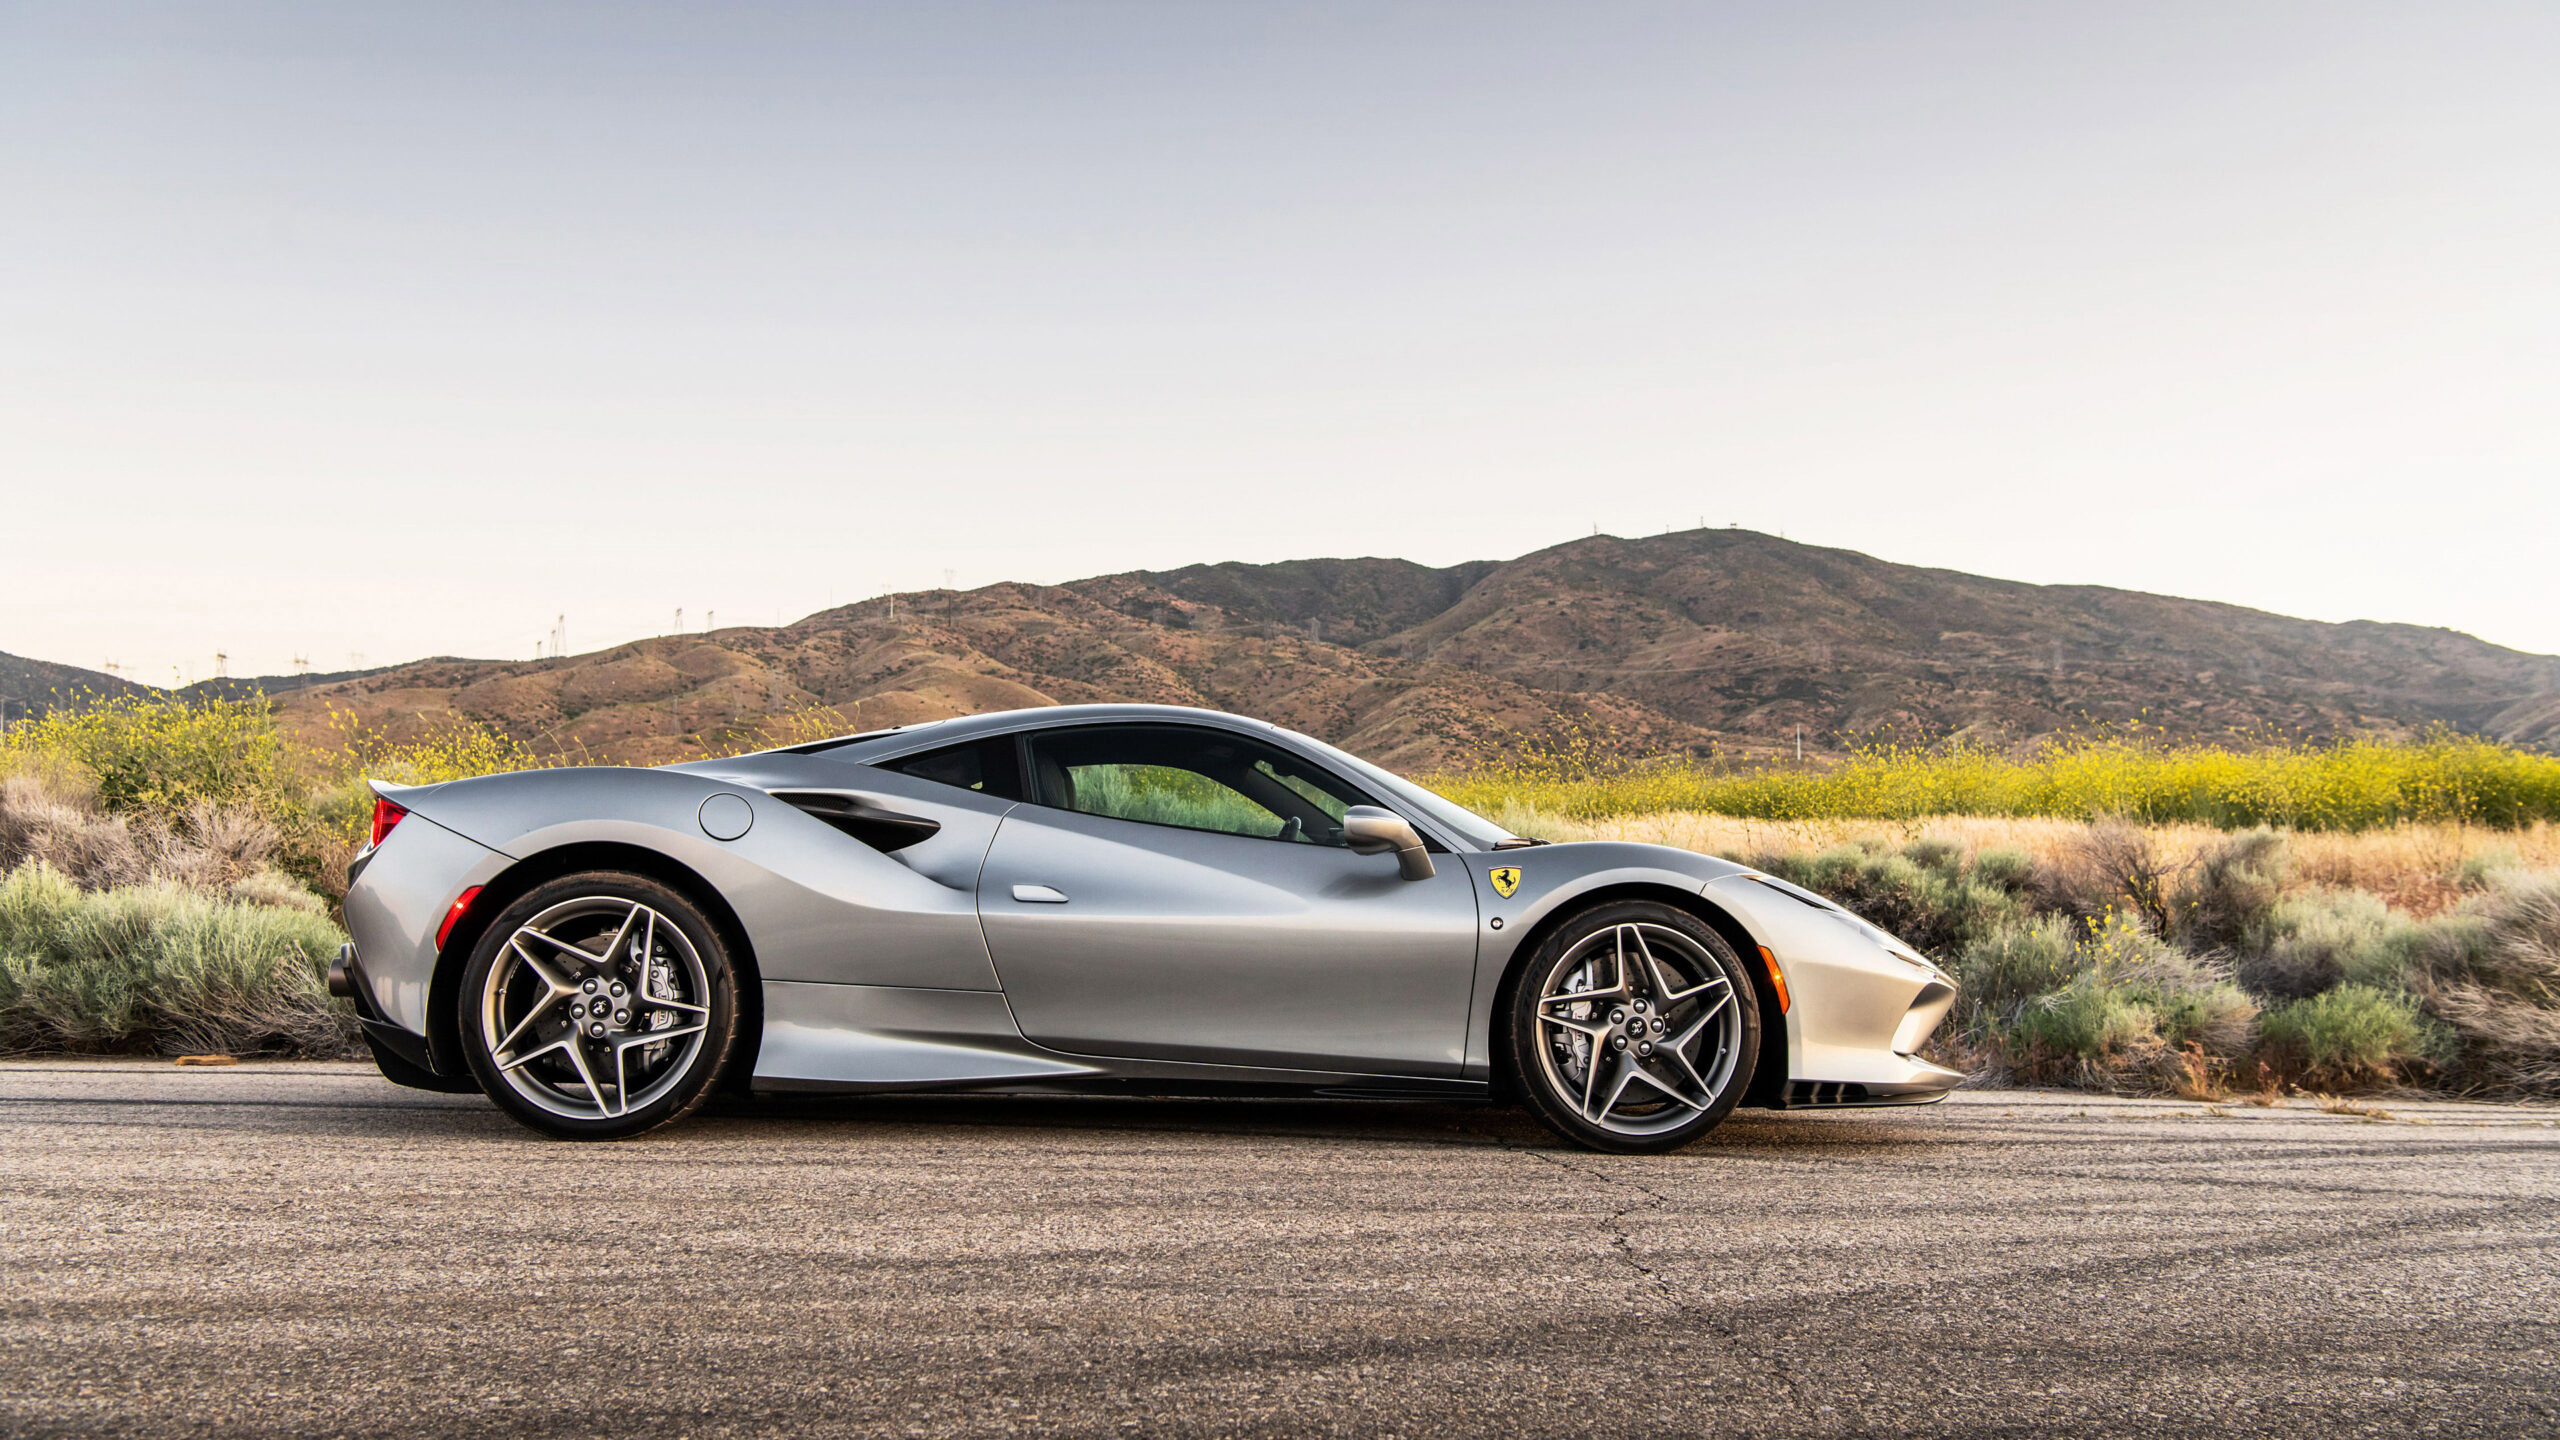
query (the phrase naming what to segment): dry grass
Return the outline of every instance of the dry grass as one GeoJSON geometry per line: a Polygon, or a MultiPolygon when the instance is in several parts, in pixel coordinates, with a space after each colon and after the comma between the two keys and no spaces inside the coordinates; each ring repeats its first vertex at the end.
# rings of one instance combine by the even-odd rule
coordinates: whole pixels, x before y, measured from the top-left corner
{"type": "MultiPolygon", "coordinates": [[[[1516,809],[1496,817],[1516,830],[1551,840],[1615,840],[1659,844],[1730,857],[1823,851],[1875,837],[1898,847],[1920,839],[1948,842],[1969,853],[2010,848],[2057,867],[2084,857],[2099,826],[2067,819],[1955,816],[1908,820],[1840,819],[1774,821],[1696,812],[1669,812],[1590,821],[1516,809]]],[[[2480,889],[2485,878],[2499,870],[2560,871],[2560,826],[2540,822],[2509,831],[2476,825],[2414,824],[2361,832],[2293,832],[2286,837],[2296,877],[2307,884],[2366,891],[2418,918],[2434,915],[2480,889]]],[[[2230,838],[2227,831],[2200,824],[2143,826],[2161,863],[2184,869],[2230,838]]]]}

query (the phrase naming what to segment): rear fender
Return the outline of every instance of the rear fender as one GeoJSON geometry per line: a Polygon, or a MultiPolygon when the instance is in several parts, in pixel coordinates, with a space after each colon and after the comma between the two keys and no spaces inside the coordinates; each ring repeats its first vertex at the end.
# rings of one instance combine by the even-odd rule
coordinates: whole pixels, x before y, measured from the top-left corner
{"type": "MultiPolygon", "coordinates": [[[[572,847],[621,846],[659,855],[697,877],[735,914],[766,980],[984,990],[1000,989],[978,925],[973,894],[976,869],[1008,803],[885,772],[858,770],[864,788],[943,823],[935,837],[890,856],[761,790],[696,773],[595,767],[524,772],[403,793],[401,803],[447,828],[520,861],[572,847]],[[702,819],[706,804],[723,795],[745,804],[749,818],[744,832],[722,840],[702,819]]],[[[840,788],[859,767],[829,766],[840,788]]]]}

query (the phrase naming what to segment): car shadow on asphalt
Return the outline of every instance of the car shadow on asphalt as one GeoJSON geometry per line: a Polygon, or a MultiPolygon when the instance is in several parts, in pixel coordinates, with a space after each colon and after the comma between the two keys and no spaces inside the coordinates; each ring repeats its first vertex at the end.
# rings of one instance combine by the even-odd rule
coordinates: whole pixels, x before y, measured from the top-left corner
{"type": "MultiPolygon", "coordinates": [[[[802,1127],[840,1136],[848,1129],[946,1130],[956,1135],[994,1131],[1146,1132],[1241,1139],[1327,1139],[1367,1143],[1572,1150],[1522,1109],[1500,1104],[1324,1098],[922,1095],[792,1096],[720,1100],[682,1129],[736,1140],[759,1132],[776,1138],[802,1127]]],[[[1911,1110],[1798,1112],[1741,1109],[1689,1149],[1735,1148],[1768,1151],[1884,1145],[1934,1145],[1953,1139],[1933,1126],[1913,1125],[1911,1110]]]]}

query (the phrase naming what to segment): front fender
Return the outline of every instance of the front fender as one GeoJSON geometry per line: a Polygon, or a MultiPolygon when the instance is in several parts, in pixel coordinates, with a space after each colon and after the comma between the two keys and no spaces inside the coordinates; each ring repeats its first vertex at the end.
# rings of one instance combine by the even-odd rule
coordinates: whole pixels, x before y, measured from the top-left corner
{"type": "Polygon", "coordinates": [[[1746,873],[1745,867],[1700,853],[1622,841],[1546,845],[1461,855],[1478,893],[1485,927],[1480,933],[1465,1065],[1469,1079],[1490,1075],[1493,1012],[1501,985],[1520,955],[1522,946],[1548,920],[1596,893],[1632,887],[1667,889],[1695,897],[1715,880],[1746,873]],[[1517,870],[1517,885],[1507,897],[1494,882],[1497,871],[1517,870]]]}

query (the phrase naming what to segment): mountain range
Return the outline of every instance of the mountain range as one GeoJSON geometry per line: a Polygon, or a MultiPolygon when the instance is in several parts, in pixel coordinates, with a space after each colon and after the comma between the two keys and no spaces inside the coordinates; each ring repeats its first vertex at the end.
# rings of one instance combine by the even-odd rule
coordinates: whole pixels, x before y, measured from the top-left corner
{"type": "MultiPolygon", "coordinates": [[[[465,719],[496,726],[538,747],[646,763],[699,755],[707,740],[827,706],[858,729],[1012,706],[1118,699],[1200,705],[1263,716],[1396,766],[1459,767],[1525,748],[1627,755],[1755,755],[1836,750],[1881,736],[1914,743],[1960,734],[1998,744],[2133,722],[2177,740],[2275,732],[2316,738],[2448,727],[2538,749],[2560,740],[2560,658],[2508,650],[2450,630],[2374,622],[2320,623],[2229,605],[2099,587],[2034,585],[1903,565],[1734,528],[1635,538],[1589,536],[1506,561],[1440,567],[1375,558],[1208,564],[1045,585],[1015,583],[895,595],[825,611],[786,625],[655,637],[586,654],[529,661],[425,660],[360,673],[205,682],[193,691],[265,689],[287,724],[322,739],[336,711],[402,738],[465,719]]],[[[112,677],[0,657],[0,696],[37,709],[66,685],[138,690],[112,677]]]]}

